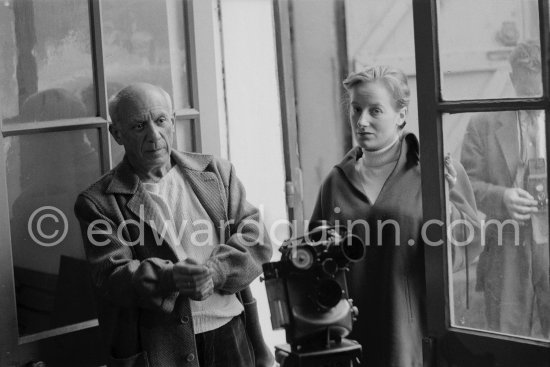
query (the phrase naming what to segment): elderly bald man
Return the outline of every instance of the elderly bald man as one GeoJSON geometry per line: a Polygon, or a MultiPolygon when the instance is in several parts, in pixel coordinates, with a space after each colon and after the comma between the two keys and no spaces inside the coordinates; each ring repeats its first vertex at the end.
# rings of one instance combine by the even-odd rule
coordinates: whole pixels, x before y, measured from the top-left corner
{"type": "Polygon", "coordinates": [[[246,201],[245,191],[229,162],[208,155],[179,152],[173,149],[175,118],[170,97],[162,88],[153,85],[140,83],[124,87],[108,102],[111,119],[110,131],[117,143],[124,146],[126,156],[120,164],[79,195],[74,209],[79,220],[98,301],[98,317],[110,357],[109,366],[249,366],[273,363],[269,352],[254,356],[253,346],[260,349],[265,346],[257,323],[249,324],[256,314],[250,297],[246,297],[247,331],[254,335],[247,337],[242,315],[245,308],[237,292],[247,289],[248,284],[261,273],[261,264],[271,259],[272,249],[261,223],[258,210],[246,201]]]}

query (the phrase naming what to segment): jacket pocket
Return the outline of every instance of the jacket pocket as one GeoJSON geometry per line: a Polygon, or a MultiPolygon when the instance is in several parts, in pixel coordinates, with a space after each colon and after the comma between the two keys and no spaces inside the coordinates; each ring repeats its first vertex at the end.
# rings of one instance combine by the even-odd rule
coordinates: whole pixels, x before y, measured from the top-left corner
{"type": "Polygon", "coordinates": [[[144,351],[136,354],[132,356],[125,358],[115,358],[111,356],[109,359],[108,364],[109,367],[150,367],[147,358],[147,353],[144,351]]]}

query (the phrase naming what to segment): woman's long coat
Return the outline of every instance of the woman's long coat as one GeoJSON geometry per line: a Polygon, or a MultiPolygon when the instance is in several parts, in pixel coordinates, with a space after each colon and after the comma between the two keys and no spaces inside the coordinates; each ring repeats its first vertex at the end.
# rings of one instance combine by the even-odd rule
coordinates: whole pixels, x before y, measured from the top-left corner
{"type": "MultiPolygon", "coordinates": [[[[363,191],[356,176],[355,163],[363,154],[359,147],[352,149],[340,164],[336,165],[322,184],[311,221],[327,220],[330,224],[347,226],[348,230],[364,239],[367,246],[366,255],[362,261],[353,265],[348,281],[350,294],[359,310],[358,320],[350,337],[363,345],[364,363],[368,366],[422,367],[422,338],[426,332],[425,284],[423,248],[425,244],[421,237],[423,222],[418,140],[413,134],[404,133],[401,140],[401,150],[397,165],[387,180],[374,204],[370,203],[363,191]]],[[[455,164],[459,179],[450,194],[452,204],[449,209],[451,220],[464,219],[476,224],[476,208],[472,189],[462,166],[455,164]]],[[[453,246],[453,261],[456,268],[465,265],[464,253],[453,246]]],[[[456,226],[453,233],[456,240],[464,240],[468,235],[466,226],[456,226]]]]}

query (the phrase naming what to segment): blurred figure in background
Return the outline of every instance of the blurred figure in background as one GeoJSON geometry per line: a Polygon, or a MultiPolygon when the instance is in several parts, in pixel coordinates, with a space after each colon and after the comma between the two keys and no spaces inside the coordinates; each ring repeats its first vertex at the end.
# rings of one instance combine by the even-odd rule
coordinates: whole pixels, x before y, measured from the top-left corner
{"type": "MultiPolygon", "coordinates": [[[[526,110],[476,114],[470,122],[463,143],[461,161],[470,178],[479,210],[487,216],[487,221],[494,220],[501,224],[510,223],[502,227],[502,238],[498,238],[500,230],[496,224],[487,225],[484,251],[480,256],[477,272],[477,290],[484,292],[487,325],[490,330],[518,335],[550,338],[550,303],[547,196],[545,129],[544,113],[539,110],[526,110]]],[[[510,77],[518,97],[534,97],[542,95],[541,63],[540,45],[533,42],[519,43],[510,56],[511,72],[510,77]]]]}

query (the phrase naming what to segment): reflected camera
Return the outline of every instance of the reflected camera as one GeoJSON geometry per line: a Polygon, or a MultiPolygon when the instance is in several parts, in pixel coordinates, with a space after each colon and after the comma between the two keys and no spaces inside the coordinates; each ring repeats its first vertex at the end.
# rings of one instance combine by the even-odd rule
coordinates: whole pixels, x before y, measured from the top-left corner
{"type": "Polygon", "coordinates": [[[547,211],[548,207],[547,186],[547,180],[546,163],[544,158],[528,159],[528,165],[526,175],[525,185],[526,189],[538,203],[537,205],[539,212],[543,211],[547,211]]]}

